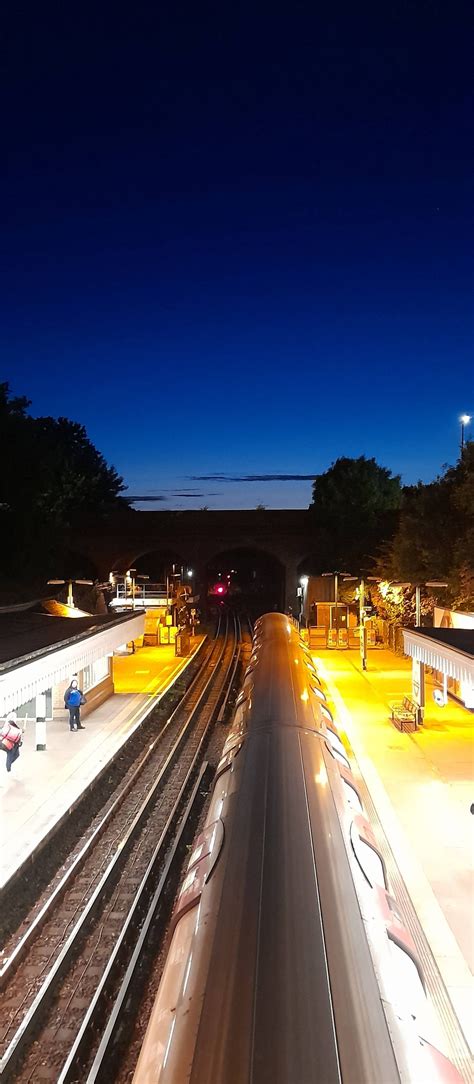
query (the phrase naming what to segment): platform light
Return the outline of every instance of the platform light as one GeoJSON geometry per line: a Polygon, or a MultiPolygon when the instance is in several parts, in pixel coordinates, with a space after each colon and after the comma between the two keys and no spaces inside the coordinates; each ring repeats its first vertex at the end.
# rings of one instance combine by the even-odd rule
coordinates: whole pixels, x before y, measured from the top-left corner
{"type": "Polygon", "coordinates": [[[59,578],[52,578],[47,581],[47,585],[57,585],[68,584],[67,606],[74,607],[73,592],[73,584],[86,585],[93,586],[93,581],[89,579],[75,578],[69,578],[65,579],[59,578]]]}
{"type": "Polygon", "coordinates": [[[464,453],[464,432],[465,426],[471,422],[471,415],[467,414],[460,415],[461,431],[461,439],[460,444],[461,460],[464,453]]]}

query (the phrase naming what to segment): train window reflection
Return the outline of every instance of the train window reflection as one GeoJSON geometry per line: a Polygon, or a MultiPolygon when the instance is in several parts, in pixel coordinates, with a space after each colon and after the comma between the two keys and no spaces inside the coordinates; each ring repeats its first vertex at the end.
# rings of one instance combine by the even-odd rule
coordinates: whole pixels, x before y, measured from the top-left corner
{"type": "Polygon", "coordinates": [[[329,750],[334,758],[341,763],[347,768],[350,769],[349,761],[345,753],[341,751],[331,744],[327,735],[326,736],[326,745],[329,750]]]}
{"type": "Polygon", "coordinates": [[[346,759],[346,753],[342,742],[338,735],[333,730],[328,727],[326,730],[327,736],[332,745],[333,749],[337,749],[340,754],[346,759]]]}
{"type": "Polygon", "coordinates": [[[361,838],[355,824],[351,826],[351,841],[354,852],[360,867],[371,887],[376,884],[385,889],[386,883],[383,863],[380,855],[361,838]]]}
{"type": "Polygon", "coordinates": [[[323,715],[324,718],[333,724],[334,720],[332,714],[329,709],[326,705],[321,705],[321,711],[323,715]]]}
{"type": "Polygon", "coordinates": [[[326,698],[324,692],[319,688],[311,683],[311,687],[310,685],[312,691],[321,701],[325,702],[326,698]]]}
{"type": "Polygon", "coordinates": [[[389,940],[393,966],[391,970],[393,978],[393,993],[401,1007],[404,1011],[408,1010],[414,1019],[424,1013],[426,1008],[426,998],[418,969],[411,957],[401,947],[391,940],[389,940]]]}
{"type": "Polygon", "coordinates": [[[357,814],[364,812],[362,803],[358,793],[355,788],[348,783],[343,778],[344,795],[351,811],[357,814]]]}

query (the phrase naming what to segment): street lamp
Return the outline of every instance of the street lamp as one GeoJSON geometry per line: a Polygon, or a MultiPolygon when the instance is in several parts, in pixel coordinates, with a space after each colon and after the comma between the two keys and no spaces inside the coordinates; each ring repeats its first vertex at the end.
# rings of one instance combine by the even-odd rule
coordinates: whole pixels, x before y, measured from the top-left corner
{"type": "Polygon", "coordinates": [[[445,588],[449,585],[444,581],[427,581],[423,583],[399,582],[392,581],[391,586],[404,589],[415,587],[415,627],[421,627],[421,587],[438,588],[445,588]]]}
{"type": "Polygon", "coordinates": [[[299,580],[301,590],[300,597],[300,603],[299,624],[301,628],[301,626],[305,608],[306,592],[307,587],[308,583],[308,575],[302,575],[299,580]]]}
{"type": "MultiPolygon", "coordinates": [[[[359,590],[359,617],[360,639],[360,652],[363,671],[367,670],[367,639],[366,624],[365,601],[365,585],[364,578],[360,576],[359,590]]],[[[355,576],[345,575],[343,581],[344,582],[358,581],[359,577],[355,576]]]]}
{"type": "Polygon", "coordinates": [[[460,444],[461,460],[464,452],[464,430],[465,426],[469,424],[471,420],[471,416],[467,414],[460,415],[461,431],[461,440],[460,444]]]}
{"type": "Polygon", "coordinates": [[[137,580],[148,581],[150,577],[148,575],[140,574],[137,575],[137,570],[133,568],[127,571],[126,578],[131,578],[132,594],[132,610],[136,609],[135,608],[135,589],[137,580]]]}
{"type": "Polygon", "coordinates": [[[54,578],[47,581],[47,585],[63,585],[67,583],[68,587],[67,604],[72,607],[74,606],[73,592],[72,588],[73,584],[80,585],[93,585],[93,581],[89,579],[58,579],[54,578]]]}
{"type": "Polygon", "coordinates": [[[441,588],[439,589],[447,588],[448,584],[444,581],[427,581],[423,584],[419,584],[415,585],[416,597],[416,605],[415,622],[417,627],[420,627],[421,623],[421,587],[424,586],[430,588],[441,588]]]}

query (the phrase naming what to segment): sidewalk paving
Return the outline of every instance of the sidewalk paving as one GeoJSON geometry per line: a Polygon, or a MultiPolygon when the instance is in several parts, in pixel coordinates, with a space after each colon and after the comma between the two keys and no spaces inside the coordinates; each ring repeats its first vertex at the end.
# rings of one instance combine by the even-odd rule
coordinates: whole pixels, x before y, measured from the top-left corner
{"type": "Polygon", "coordinates": [[[376,650],[369,653],[368,670],[363,673],[358,651],[322,651],[313,656],[333,698],[340,728],[345,730],[362,775],[367,785],[384,830],[467,1039],[473,1047],[474,884],[473,869],[474,843],[474,817],[470,813],[470,805],[474,798],[474,715],[453,700],[441,709],[432,699],[433,684],[429,674],[426,679],[426,706],[424,727],[413,734],[400,733],[390,721],[389,704],[411,691],[411,660],[398,657],[388,650],[376,650]]]}
{"type": "MultiPolygon", "coordinates": [[[[63,719],[47,722],[47,750],[37,752],[35,746],[35,724],[30,721],[27,725],[19,759],[14,763],[11,773],[6,773],[4,757],[0,758],[0,806],[4,824],[11,826],[5,834],[0,852],[0,890],[63,816],[67,815],[79,797],[156,705],[182,669],[186,667],[193,657],[180,658],[175,656],[173,646],[139,648],[132,656],[114,657],[114,677],[116,693],[84,718],[84,731],[70,732],[67,710],[63,719]]],[[[195,638],[195,650],[204,638],[195,638]]]]}

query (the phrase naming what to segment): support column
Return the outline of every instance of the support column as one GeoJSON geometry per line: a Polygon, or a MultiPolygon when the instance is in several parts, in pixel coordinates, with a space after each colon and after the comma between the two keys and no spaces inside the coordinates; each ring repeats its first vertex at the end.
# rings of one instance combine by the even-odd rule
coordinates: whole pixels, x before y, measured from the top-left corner
{"type": "Polygon", "coordinates": [[[425,664],[412,657],[412,697],[417,706],[417,726],[423,725],[425,704],[425,664]]]}
{"type": "Polygon", "coordinates": [[[46,697],[45,693],[41,693],[36,696],[36,725],[35,729],[36,749],[38,751],[42,751],[46,750],[46,697]]]}

